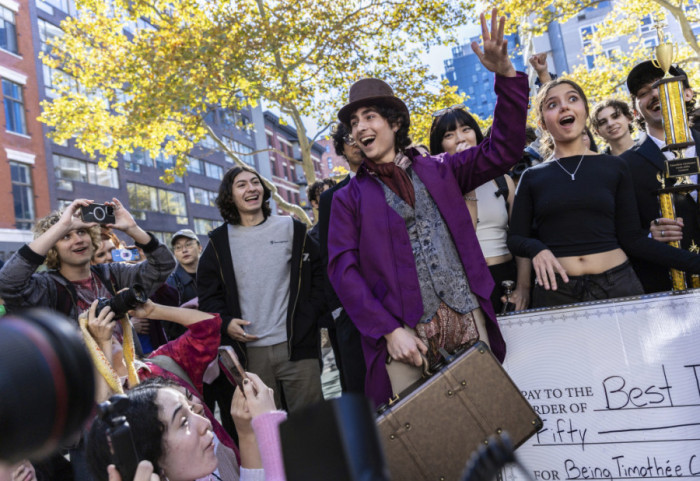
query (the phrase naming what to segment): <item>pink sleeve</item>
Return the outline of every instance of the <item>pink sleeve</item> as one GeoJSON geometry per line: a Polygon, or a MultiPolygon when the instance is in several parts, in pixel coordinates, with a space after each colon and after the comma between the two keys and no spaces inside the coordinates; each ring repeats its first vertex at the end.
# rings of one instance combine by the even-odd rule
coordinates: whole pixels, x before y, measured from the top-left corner
{"type": "Polygon", "coordinates": [[[220,330],[221,320],[218,313],[213,317],[190,325],[185,333],[176,339],[167,343],[151,353],[149,357],[163,355],[172,358],[186,372],[197,389],[201,394],[204,373],[210,362],[216,358],[220,340],[220,330]]]}
{"type": "Polygon", "coordinates": [[[266,481],[286,481],[284,470],[279,429],[279,424],[288,418],[286,412],[282,411],[272,411],[255,417],[252,421],[252,426],[255,433],[265,474],[266,481]]]}

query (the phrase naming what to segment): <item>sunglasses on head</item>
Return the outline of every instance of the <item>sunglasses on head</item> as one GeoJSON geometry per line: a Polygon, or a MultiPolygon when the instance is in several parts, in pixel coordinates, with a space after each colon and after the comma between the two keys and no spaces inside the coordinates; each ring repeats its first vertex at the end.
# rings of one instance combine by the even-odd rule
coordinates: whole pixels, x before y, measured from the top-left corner
{"type": "Polygon", "coordinates": [[[434,117],[440,117],[452,111],[457,110],[466,110],[466,108],[464,104],[455,104],[455,105],[445,108],[436,111],[432,113],[433,118],[434,117]]]}

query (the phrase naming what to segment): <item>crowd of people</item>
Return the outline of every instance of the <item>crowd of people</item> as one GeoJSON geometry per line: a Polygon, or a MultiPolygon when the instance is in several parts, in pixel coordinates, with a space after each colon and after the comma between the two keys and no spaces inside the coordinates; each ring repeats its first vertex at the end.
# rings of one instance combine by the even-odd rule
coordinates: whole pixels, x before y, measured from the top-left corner
{"type": "MultiPolygon", "coordinates": [[[[406,105],[382,79],[363,79],[353,84],[332,135],[335,151],[346,159],[350,173],[338,182],[325,180],[309,186],[308,196],[319,221],[311,228],[289,216],[271,214],[271,193],[258,173],[246,167],[234,166],[223,176],[216,203],[224,223],[209,233],[205,247],[189,228],[174,233],[169,247],[141,228],[117,198],[103,203],[114,211],[114,221],[106,225],[83,221],[80,209],[94,205],[94,199],[76,199],[68,207],[37,222],[34,240],[17,251],[0,270],[0,295],[8,312],[30,306],[43,306],[67,315],[81,328],[95,364],[98,404],[124,392],[130,401],[125,412],[141,463],[134,480],[284,480],[278,426],[287,416],[321,400],[319,326],[328,328],[344,392],[364,393],[379,407],[439,363],[442,351],[453,353],[482,340],[501,362],[507,354],[496,316],[504,312],[671,290],[668,268],[700,274],[700,257],[687,249],[700,241],[700,219],[695,191],[674,193],[677,219],[661,218],[657,197],[658,177],[667,158],[659,95],[653,85],[664,73],[649,61],[637,65],[626,78],[631,99],[611,98],[590,107],[585,93],[574,79],[550,76],[543,54],[529,60],[541,84],[533,104],[538,125],[528,128],[529,87],[527,74],[514,70],[503,35],[504,21],[493,12],[490,28],[482,14],[482,44],[471,46],[485,68],[495,73],[496,105],[491,126],[485,134],[462,104],[434,112],[429,147],[415,146],[409,137],[410,114],[406,105]],[[216,358],[220,346],[232,346],[248,375],[238,387],[216,358]],[[106,300],[137,286],[145,290],[149,300],[129,306],[127,318],[106,300]],[[116,231],[133,240],[133,245],[124,245],[116,231]],[[684,250],[666,245],[679,240],[684,250]],[[599,151],[593,133],[604,143],[599,151]]],[[[74,480],[122,479],[112,462],[107,435],[110,425],[97,417],[68,450],[74,480]]],[[[12,480],[64,479],[66,457],[60,454],[46,461],[16,465],[12,480]]],[[[691,113],[696,97],[686,78],[684,96],[691,113]]],[[[689,146],[684,156],[695,157],[695,146],[689,146]]]]}

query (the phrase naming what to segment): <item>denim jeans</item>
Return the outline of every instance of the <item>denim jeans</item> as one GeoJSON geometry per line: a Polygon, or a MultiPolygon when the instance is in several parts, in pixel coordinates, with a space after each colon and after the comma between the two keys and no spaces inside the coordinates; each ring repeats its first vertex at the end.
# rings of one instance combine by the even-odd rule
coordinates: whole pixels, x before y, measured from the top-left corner
{"type": "Polygon", "coordinates": [[[532,307],[550,307],[581,302],[630,296],[643,294],[643,288],[628,260],[620,265],[599,274],[591,274],[579,276],[569,276],[569,283],[564,283],[560,275],[556,273],[557,291],[546,290],[538,284],[534,286],[532,298],[532,307]]]}

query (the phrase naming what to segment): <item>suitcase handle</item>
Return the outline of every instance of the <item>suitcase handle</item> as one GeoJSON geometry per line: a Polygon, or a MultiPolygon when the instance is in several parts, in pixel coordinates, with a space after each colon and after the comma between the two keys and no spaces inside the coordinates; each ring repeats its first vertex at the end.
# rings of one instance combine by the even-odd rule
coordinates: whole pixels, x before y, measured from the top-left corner
{"type": "MultiPolygon", "coordinates": [[[[435,373],[430,369],[426,356],[420,353],[422,364],[421,366],[422,370],[422,377],[427,378],[431,376],[435,373]]],[[[386,365],[390,364],[396,360],[388,354],[387,355],[386,365]]],[[[399,362],[401,361],[396,361],[399,362]]]]}

